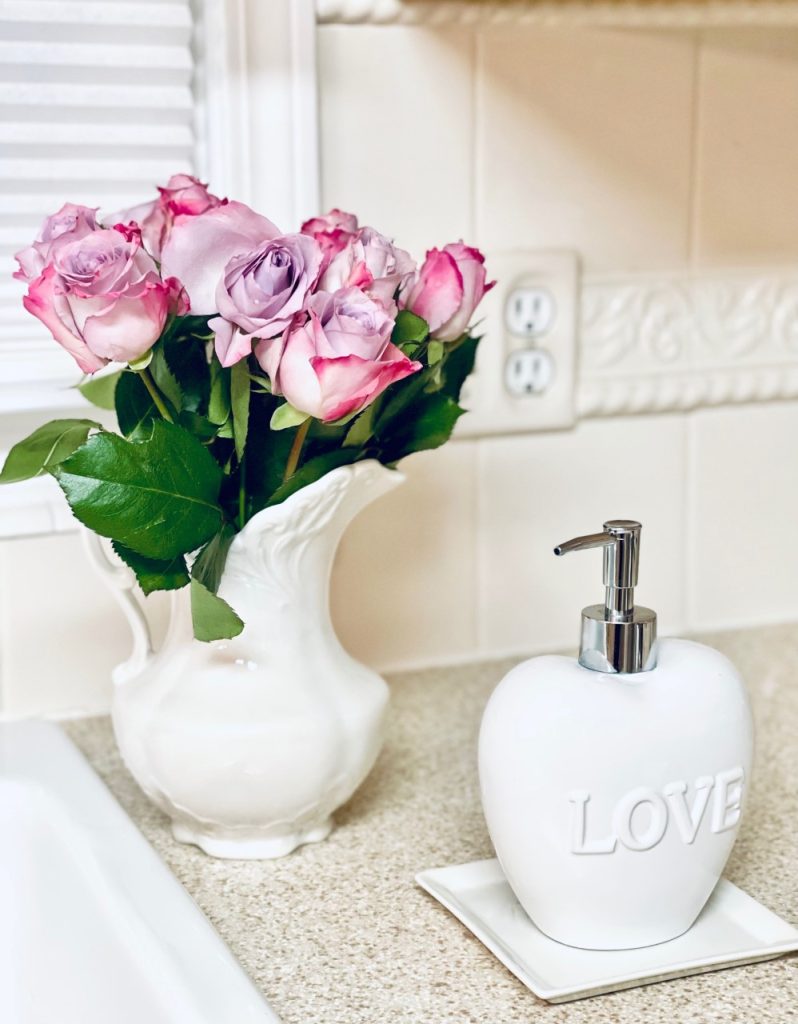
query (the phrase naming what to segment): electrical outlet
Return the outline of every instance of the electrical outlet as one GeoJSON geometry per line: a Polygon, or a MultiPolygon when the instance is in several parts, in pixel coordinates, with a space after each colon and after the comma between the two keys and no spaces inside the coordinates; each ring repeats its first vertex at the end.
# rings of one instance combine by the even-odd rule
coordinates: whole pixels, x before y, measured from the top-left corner
{"type": "Polygon", "coordinates": [[[553,298],[548,289],[541,287],[520,287],[514,289],[509,293],[505,306],[505,326],[510,333],[519,337],[536,338],[546,334],[555,320],[555,307],[553,298]]]}
{"type": "Polygon", "coordinates": [[[514,397],[523,397],[543,394],[551,384],[553,373],[553,359],[547,351],[535,348],[516,350],[510,353],[505,363],[504,382],[506,390],[514,397]]]}
{"type": "Polygon", "coordinates": [[[475,371],[467,382],[460,401],[469,412],[457,422],[457,435],[473,437],[572,427],[575,420],[574,406],[578,280],[578,261],[574,252],[545,250],[521,250],[486,254],[488,276],[498,281],[479,308],[483,318],[476,330],[484,337],[479,347],[475,371]]]}

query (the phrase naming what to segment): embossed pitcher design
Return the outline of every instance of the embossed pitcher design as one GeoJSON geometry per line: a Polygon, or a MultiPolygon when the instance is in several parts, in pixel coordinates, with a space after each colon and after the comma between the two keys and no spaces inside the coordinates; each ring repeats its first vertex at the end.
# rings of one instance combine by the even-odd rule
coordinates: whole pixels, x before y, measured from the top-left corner
{"type": "Polygon", "coordinates": [[[193,636],[187,588],[172,595],[171,622],[162,648],[154,654],[145,620],[132,592],[129,572],[99,557],[99,545],[92,546],[95,557],[134,630],[133,656],[114,672],[113,725],[123,760],[144,791],[171,819],[175,839],[196,845],[212,856],[247,859],[280,857],[302,844],[325,839],[332,827],[331,814],[352,795],[371,769],[381,746],[389,691],[383,680],[344,651],[333,629],[329,611],[329,581],[334,553],[346,526],[363,507],[402,482],[403,476],[371,460],[333,470],[280,504],[257,513],[233,540],[218,592],[246,622],[242,634],[231,640],[200,643],[193,636]]]}

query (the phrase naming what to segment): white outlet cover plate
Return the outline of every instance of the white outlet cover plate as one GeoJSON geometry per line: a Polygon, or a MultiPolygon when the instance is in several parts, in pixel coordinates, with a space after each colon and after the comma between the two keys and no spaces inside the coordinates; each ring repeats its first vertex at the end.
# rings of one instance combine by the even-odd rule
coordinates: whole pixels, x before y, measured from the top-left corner
{"type": "Polygon", "coordinates": [[[579,272],[576,253],[564,250],[516,250],[486,254],[486,266],[489,278],[498,282],[486,296],[477,313],[480,319],[475,331],[483,336],[478,351],[475,371],[464,385],[460,403],[469,411],[457,423],[456,436],[471,437],[567,428],[575,423],[575,381],[577,312],[579,272]],[[520,337],[508,331],[505,320],[505,308],[509,295],[517,289],[543,287],[552,297],[556,315],[550,329],[534,339],[520,337]],[[515,350],[532,347],[546,351],[552,358],[552,379],[545,392],[519,396],[510,395],[505,386],[505,367],[508,356],[515,350]]]}
{"type": "Polygon", "coordinates": [[[425,871],[416,876],[416,882],[461,921],[522,983],[539,997],[553,1004],[774,958],[798,949],[798,930],[727,880],[721,879],[697,921],[685,934],[665,943],[638,949],[611,951],[595,951],[566,946],[551,939],[538,930],[518,903],[495,858],[425,871]]]}

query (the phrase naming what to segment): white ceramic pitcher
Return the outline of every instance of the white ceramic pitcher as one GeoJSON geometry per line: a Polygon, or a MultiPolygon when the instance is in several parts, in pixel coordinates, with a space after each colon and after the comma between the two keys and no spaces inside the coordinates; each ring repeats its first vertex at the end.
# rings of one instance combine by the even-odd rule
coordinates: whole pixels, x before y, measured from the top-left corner
{"type": "Polygon", "coordinates": [[[344,651],[333,629],[329,611],[329,580],[335,551],[346,526],[362,508],[403,481],[402,475],[371,460],[335,469],[278,505],[257,513],[233,540],[218,592],[246,622],[242,634],[231,640],[202,643],[193,638],[188,589],[173,593],[170,626],[161,649],[154,654],[145,618],[134,595],[130,571],[109,561],[101,542],[90,534],[93,559],[112,587],[134,631],[134,648],[130,659],[115,670],[112,715],[117,742],[126,765],[149,798],[170,816],[175,839],[197,845],[211,856],[246,859],[280,857],[302,844],[325,839],[332,827],[331,814],[352,795],[371,769],[381,746],[389,691],[383,680],[344,651]]]}

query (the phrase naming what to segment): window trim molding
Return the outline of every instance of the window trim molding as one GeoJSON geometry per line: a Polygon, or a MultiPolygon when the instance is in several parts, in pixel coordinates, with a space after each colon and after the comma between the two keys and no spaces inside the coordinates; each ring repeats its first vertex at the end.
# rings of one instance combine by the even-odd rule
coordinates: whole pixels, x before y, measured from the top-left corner
{"type": "MultiPolygon", "coordinates": [[[[260,0],[192,0],[195,23],[195,95],[196,167],[199,175],[210,180],[214,189],[253,205],[285,230],[297,230],[302,219],[319,210],[319,168],[314,0],[271,0],[268,20],[260,0]],[[280,153],[280,160],[266,159],[266,152],[280,153]]],[[[75,387],[81,374],[69,356],[51,339],[27,334],[23,328],[18,338],[4,341],[0,348],[0,415],[29,412],[56,413],[89,407],[75,387]]]]}
{"type": "Polygon", "coordinates": [[[193,0],[196,18],[198,172],[209,180],[214,189],[253,206],[286,231],[297,230],[302,220],[318,211],[320,190],[316,49],[316,20],[314,0],[270,0],[268,20],[261,0],[193,0]]]}

